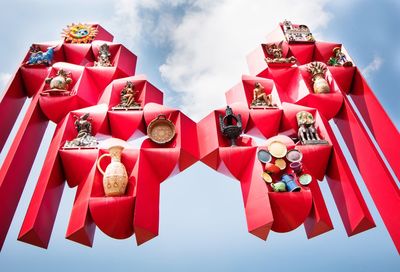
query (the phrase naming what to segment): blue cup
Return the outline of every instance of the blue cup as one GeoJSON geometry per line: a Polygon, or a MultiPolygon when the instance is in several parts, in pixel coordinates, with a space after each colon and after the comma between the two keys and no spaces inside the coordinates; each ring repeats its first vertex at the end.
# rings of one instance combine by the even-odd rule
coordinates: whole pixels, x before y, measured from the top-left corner
{"type": "Polygon", "coordinates": [[[292,192],[298,192],[302,189],[296,183],[292,174],[286,174],[282,175],[281,181],[285,183],[287,191],[292,192]]]}

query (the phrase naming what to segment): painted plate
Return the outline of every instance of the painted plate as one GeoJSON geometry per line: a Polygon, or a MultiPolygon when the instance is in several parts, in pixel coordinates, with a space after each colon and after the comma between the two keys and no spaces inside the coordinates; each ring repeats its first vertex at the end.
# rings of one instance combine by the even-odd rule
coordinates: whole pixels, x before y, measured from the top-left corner
{"type": "Polygon", "coordinates": [[[304,174],[299,177],[299,181],[301,185],[306,185],[310,184],[312,180],[312,176],[309,174],[304,174]]]}
{"type": "Polygon", "coordinates": [[[279,141],[274,141],[270,143],[268,147],[268,152],[269,150],[270,154],[276,158],[283,158],[287,153],[287,148],[285,144],[279,141]]]}
{"type": "Polygon", "coordinates": [[[270,153],[268,151],[264,150],[259,150],[257,154],[258,160],[263,163],[267,163],[271,161],[272,157],[270,153]]]}

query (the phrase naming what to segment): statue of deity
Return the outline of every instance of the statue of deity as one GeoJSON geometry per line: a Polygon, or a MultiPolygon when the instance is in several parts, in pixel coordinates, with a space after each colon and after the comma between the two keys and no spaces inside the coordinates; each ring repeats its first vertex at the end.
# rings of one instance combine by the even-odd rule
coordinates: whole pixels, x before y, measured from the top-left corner
{"type": "Polygon", "coordinates": [[[97,61],[94,62],[94,66],[97,67],[111,67],[111,54],[109,51],[109,47],[105,42],[104,44],[100,46],[99,53],[97,61]]]}
{"type": "Polygon", "coordinates": [[[98,143],[95,137],[91,135],[92,131],[92,128],[91,119],[89,119],[89,113],[87,113],[81,116],[81,117],[74,115],[75,120],[74,124],[77,131],[77,135],[76,138],[71,141],[66,141],[64,148],[93,148],[97,147],[98,143]]]}
{"type": "Polygon", "coordinates": [[[301,111],[296,114],[296,115],[298,126],[298,136],[300,140],[303,145],[312,144],[327,144],[329,143],[325,140],[321,139],[318,134],[317,130],[315,127],[315,121],[311,113],[305,111],[301,111]]]}
{"type": "Polygon", "coordinates": [[[265,92],[265,88],[259,82],[255,82],[255,87],[253,91],[253,100],[250,107],[253,108],[277,108],[278,106],[272,102],[272,95],[270,94],[267,95],[265,92]]]}
{"type": "Polygon", "coordinates": [[[113,107],[113,110],[129,110],[133,109],[136,110],[141,108],[139,103],[135,101],[135,96],[137,93],[136,89],[135,91],[135,86],[132,81],[127,81],[124,88],[123,89],[120,94],[120,102],[117,106],[113,107]]]}
{"type": "Polygon", "coordinates": [[[328,61],[328,65],[333,66],[340,66],[349,67],[353,66],[353,63],[347,59],[346,55],[342,52],[340,47],[335,47],[333,50],[333,55],[328,61]]]}

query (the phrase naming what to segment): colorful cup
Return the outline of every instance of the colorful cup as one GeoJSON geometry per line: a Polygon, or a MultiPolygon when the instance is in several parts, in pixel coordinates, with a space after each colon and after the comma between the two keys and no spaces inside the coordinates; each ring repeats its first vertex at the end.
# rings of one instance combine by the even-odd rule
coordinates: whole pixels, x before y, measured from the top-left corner
{"type": "Polygon", "coordinates": [[[289,167],[297,174],[301,172],[302,170],[302,163],[300,162],[294,162],[290,163],[289,167]]]}
{"type": "Polygon", "coordinates": [[[285,183],[287,191],[292,192],[298,192],[302,189],[296,183],[294,179],[294,175],[290,174],[284,174],[281,179],[282,179],[281,181],[285,183]]]}

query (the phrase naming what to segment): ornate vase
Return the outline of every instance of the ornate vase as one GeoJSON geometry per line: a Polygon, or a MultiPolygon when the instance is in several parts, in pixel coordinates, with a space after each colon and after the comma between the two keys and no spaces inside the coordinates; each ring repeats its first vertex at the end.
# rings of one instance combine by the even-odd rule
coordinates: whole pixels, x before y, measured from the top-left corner
{"type": "Polygon", "coordinates": [[[121,196],[125,194],[126,188],[128,182],[128,178],[125,166],[121,162],[121,153],[124,148],[121,146],[113,146],[108,149],[110,153],[102,154],[97,161],[97,166],[99,170],[103,175],[103,185],[106,196],[121,196]],[[111,163],[107,166],[104,172],[100,165],[100,161],[107,156],[111,157],[111,163]]]}
{"type": "Polygon", "coordinates": [[[330,91],[330,87],[328,83],[324,77],[323,74],[317,74],[313,76],[313,88],[314,92],[318,94],[323,93],[329,93],[330,91]]]}

